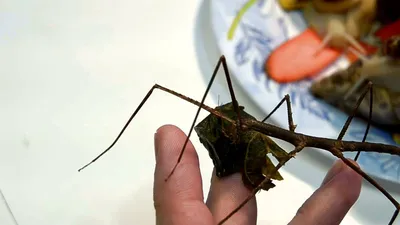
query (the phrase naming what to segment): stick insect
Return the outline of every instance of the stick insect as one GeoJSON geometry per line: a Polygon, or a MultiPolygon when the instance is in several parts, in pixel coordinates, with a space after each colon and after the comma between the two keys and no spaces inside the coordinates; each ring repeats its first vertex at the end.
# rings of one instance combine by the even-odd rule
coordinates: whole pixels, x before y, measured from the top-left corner
{"type": "MultiPolygon", "coordinates": [[[[124,126],[116,138],[110,146],[90,162],[77,171],[82,170],[96,161],[114,146],[125,130],[155,89],[159,89],[182,99],[199,107],[198,108],[188,134],[176,163],[174,167],[166,178],[165,183],[172,176],[182,158],[185,149],[191,134],[194,129],[209,152],[217,172],[217,177],[223,177],[235,172],[236,168],[241,170],[243,180],[247,180],[251,187],[252,191],[250,195],[217,224],[222,224],[238,211],[262,189],[267,190],[273,186],[271,179],[280,180],[279,169],[306,147],[313,147],[326,150],[341,160],[375,187],[395,206],[395,211],[389,223],[392,225],[399,212],[400,204],[390,194],[373,179],[344,156],[343,152],[353,151],[358,153],[355,160],[360,152],[376,152],[400,155],[400,147],[376,143],[365,142],[369,128],[369,122],[362,142],[350,141],[342,141],[345,133],[351,122],[353,116],[349,117],[343,127],[337,139],[319,138],[295,132],[296,126],[293,122],[290,96],[286,95],[279,103],[263,120],[259,121],[245,112],[244,107],[239,105],[236,99],[225,57],[221,56],[214,70],[205,92],[200,102],[160,85],[156,84],[151,88],[124,126]],[[228,86],[232,102],[215,108],[210,107],[204,104],[205,99],[211,87],[221,65],[222,65],[228,86]],[[289,129],[288,130],[264,122],[286,101],[289,129]],[[292,143],[295,147],[291,152],[281,151],[269,137],[274,137],[292,143]],[[228,171],[229,167],[226,163],[230,160],[225,154],[236,157],[244,162],[239,166],[228,171]],[[265,164],[268,150],[279,162],[276,166],[266,163],[265,164]],[[201,109],[207,110],[210,114],[195,127],[197,119],[201,109]],[[208,132],[201,128],[210,123],[214,125],[208,132]],[[258,162],[263,160],[264,164],[249,165],[253,160],[250,155],[258,162]],[[260,144],[266,145],[266,149],[260,152],[260,144]],[[223,148],[218,148],[220,144],[225,144],[223,148]]],[[[372,93],[372,83],[369,83],[356,105],[355,112],[366,94],[372,93]]],[[[372,107],[369,114],[372,115],[372,107]]]]}

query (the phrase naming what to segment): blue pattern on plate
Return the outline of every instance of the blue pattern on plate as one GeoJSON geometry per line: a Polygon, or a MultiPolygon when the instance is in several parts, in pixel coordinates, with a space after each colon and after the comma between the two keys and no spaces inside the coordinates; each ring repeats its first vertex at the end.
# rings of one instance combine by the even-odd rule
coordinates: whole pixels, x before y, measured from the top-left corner
{"type": "MultiPolygon", "coordinates": [[[[247,0],[213,0],[211,4],[212,10],[212,23],[221,53],[225,55],[233,74],[251,97],[264,112],[268,113],[274,108],[277,102],[287,94],[291,96],[292,106],[298,116],[297,122],[309,121],[302,126],[298,126],[297,131],[317,136],[336,138],[347,118],[347,115],[327,104],[313,97],[309,90],[313,79],[307,79],[297,82],[282,84],[277,83],[265,75],[264,68],[265,61],[270,53],[281,44],[302,31],[307,27],[297,27],[290,19],[289,15],[282,11],[275,0],[261,0],[247,11],[236,30],[233,40],[229,41],[226,35],[232,21],[238,11],[247,0]],[[320,127],[325,127],[322,132],[320,127]]],[[[360,165],[366,172],[378,177],[398,182],[400,171],[400,157],[386,154],[372,153],[362,153],[358,161],[360,165]]],[[[365,131],[366,123],[358,119],[353,119],[344,139],[361,141],[365,131]]],[[[396,145],[391,135],[372,126],[368,135],[367,141],[396,145]]],[[[287,115],[283,113],[273,114],[273,119],[281,125],[287,127],[287,115]]],[[[307,24],[303,21],[294,21],[298,24],[307,24]]],[[[337,68],[337,62],[330,67],[337,68]]]]}

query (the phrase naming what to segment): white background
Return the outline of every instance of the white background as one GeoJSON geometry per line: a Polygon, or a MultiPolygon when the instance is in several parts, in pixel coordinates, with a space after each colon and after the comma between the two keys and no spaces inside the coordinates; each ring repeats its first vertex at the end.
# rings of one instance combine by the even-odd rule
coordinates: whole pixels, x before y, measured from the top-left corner
{"type": "MultiPolygon", "coordinates": [[[[155,82],[196,99],[201,98],[218,56],[215,47],[208,42],[210,33],[202,33],[207,17],[207,4],[200,1],[170,1],[152,0],[146,1],[62,0],[18,1],[6,0],[1,3],[0,32],[0,103],[0,187],[20,225],[29,225],[154,224],[152,189],[154,166],[153,135],[157,128],[164,124],[176,124],[187,133],[197,108],[163,92],[156,91],[112,151],[79,174],[77,170],[103,150],[112,142],[130,115],[155,82]]],[[[258,195],[259,209],[259,224],[286,224],[301,205],[319,185],[332,162],[314,155],[314,150],[310,149],[281,170],[285,180],[277,183],[276,188],[258,195]]],[[[378,193],[366,185],[357,204],[345,219],[343,224],[386,224],[393,210],[391,204],[378,193]]],[[[193,132],[192,141],[198,150],[204,182],[204,192],[207,193],[213,163],[193,132]]],[[[206,103],[214,107],[217,103],[217,95],[223,103],[229,100],[224,80],[220,77],[206,103]]],[[[248,112],[259,118],[264,117],[236,85],[239,103],[246,106],[248,112]]],[[[0,225],[13,224],[2,201],[0,201],[0,225]]],[[[202,112],[201,118],[208,114],[202,112]]]]}

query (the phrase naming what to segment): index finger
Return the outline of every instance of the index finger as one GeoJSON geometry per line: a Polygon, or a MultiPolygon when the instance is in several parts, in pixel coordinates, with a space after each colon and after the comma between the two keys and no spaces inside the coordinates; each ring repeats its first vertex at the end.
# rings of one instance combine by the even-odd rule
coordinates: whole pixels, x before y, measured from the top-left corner
{"type": "Polygon", "coordinates": [[[190,224],[212,224],[213,222],[211,214],[203,201],[203,194],[201,178],[197,153],[189,140],[182,158],[176,169],[170,178],[166,182],[165,180],[175,165],[187,136],[177,127],[170,125],[159,127],[155,136],[156,165],[154,177],[154,203],[156,211],[157,224],[175,224],[179,225],[190,224]]]}

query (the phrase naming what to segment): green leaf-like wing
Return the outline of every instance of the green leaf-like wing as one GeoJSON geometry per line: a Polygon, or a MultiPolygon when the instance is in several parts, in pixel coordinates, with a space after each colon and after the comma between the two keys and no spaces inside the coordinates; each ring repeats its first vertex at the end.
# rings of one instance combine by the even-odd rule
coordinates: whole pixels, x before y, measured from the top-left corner
{"type": "MultiPolygon", "coordinates": [[[[288,154],[281,148],[271,139],[267,136],[260,133],[250,131],[252,132],[246,132],[246,136],[244,141],[247,141],[247,150],[245,158],[244,167],[244,175],[247,179],[247,182],[251,184],[252,186],[256,186],[262,182],[268,174],[272,179],[279,180],[283,180],[283,178],[278,171],[272,175],[273,170],[275,170],[275,166],[272,161],[268,156],[268,153],[270,153],[280,162],[288,158],[288,154]]],[[[265,191],[274,186],[271,182],[262,187],[265,191]]]]}

